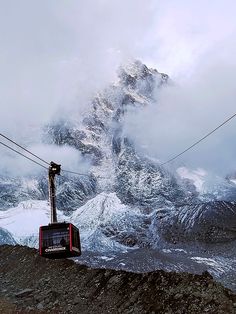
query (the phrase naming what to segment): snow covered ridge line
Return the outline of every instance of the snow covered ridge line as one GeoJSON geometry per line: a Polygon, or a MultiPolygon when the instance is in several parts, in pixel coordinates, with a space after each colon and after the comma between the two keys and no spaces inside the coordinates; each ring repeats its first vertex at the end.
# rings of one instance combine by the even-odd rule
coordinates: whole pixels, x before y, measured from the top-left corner
{"type": "MultiPolygon", "coordinates": [[[[130,208],[122,203],[115,193],[105,193],[103,192],[78,209],[70,216],[64,216],[60,211],[58,216],[60,221],[68,220],[77,226],[80,230],[83,249],[85,248],[94,251],[106,251],[113,250],[126,251],[128,247],[137,247],[145,242],[151,242],[151,234],[149,235],[148,229],[143,221],[146,216],[141,213],[139,209],[130,208]],[[147,241],[146,237],[150,238],[147,241]]],[[[38,229],[40,225],[47,225],[50,220],[50,210],[47,202],[41,201],[28,201],[20,203],[16,208],[10,209],[0,213],[0,227],[6,228],[12,235],[17,243],[34,247],[38,247],[38,229]]]]}
{"type": "MultiPolygon", "coordinates": [[[[38,231],[40,225],[47,225],[50,221],[50,209],[47,201],[33,201],[24,201],[20,203],[17,207],[8,209],[4,211],[0,211],[0,227],[8,230],[14,239],[16,243],[27,245],[33,247],[38,247],[38,231]]],[[[63,219],[63,215],[59,213],[59,217],[63,219]]]]}
{"type": "MultiPolygon", "coordinates": [[[[62,212],[58,211],[58,221],[70,221],[80,228],[82,243],[85,247],[95,248],[95,244],[107,249],[110,247],[119,249],[123,246],[114,243],[106,237],[102,231],[104,227],[119,218],[120,219],[130,210],[127,206],[122,204],[115,193],[101,193],[74,212],[71,216],[65,216],[62,212]]],[[[20,203],[17,207],[4,211],[0,211],[0,228],[4,228],[7,230],[3,235],[7,233],[10,237],[5,237],[1,243],[18,243],[34,247],[38,247],[38,230],[40,225],[47,225],[50,221],[50,209],[48,203],[45,201],[26,201],[20,203]],[[15,242],[9,240],[15,238],[15,242]]]]}
{"type": "MultiPolygon", "coordinates": [[[[128,248],[150,247],[157,248],[163,244],[163,239],[168,242],[176,241],[183,242],[190,241],[217,242],[228,241],[236,239],[235,218],[236,220],[236,207],[230,203],[222,202],[199,204],[177,208],[164,206],[160,209],[154,210],[150,212],[141,211],[139,208],[131,207],[122,203],[115,193],[108,193],[102,192],[83,206],[79,208],[70,216],[65,216],[60,210],[58,213],[59,221],[69,221],[76,225],[80,230],[83,249],[102,252],[109,251],[124,251],[128,248]]],[[[34,247],[38,247],[38,229],[40,225],[47,225],[50,220],[50,210],[46,201],[27,201],[20,204],[15,208],[0,212],[0,227],[6,229],[12,236],[16,242],[22,244],[34,247]]]]}
{"type": "MultiPolygon", "coordinates": [[[[40,225],[47,225],[50,221],[50,208],[47,201],[25,201],[20,203],[17,207],[9,209],[4,211],[0,211],[0,227],[8,230],[2,232],[2,243],[4,243],[4,234],[6,239],[10,238],[6,236],[11,234],[18,243],[24,244],[28,243],[29,246],[31,246],[29,242],[31,237],[34,245],[36,239],[38,238],[38,230],[40,225]]],[[[105,223],[107,220],[112,219],[112,216],[117,214],[127,212],[127,207],[121,203],[114,193],[106,194],[107,193],[102,193],[90,201],[73,213],[71,217],[65,216],[62,212],[58,211],[58,221],[70,220],[80,228],[83,237],[92,235],[97,229],[101,223],[105,223]]],[[[13,240],[5,243],[13,243],[13,240]]]]}

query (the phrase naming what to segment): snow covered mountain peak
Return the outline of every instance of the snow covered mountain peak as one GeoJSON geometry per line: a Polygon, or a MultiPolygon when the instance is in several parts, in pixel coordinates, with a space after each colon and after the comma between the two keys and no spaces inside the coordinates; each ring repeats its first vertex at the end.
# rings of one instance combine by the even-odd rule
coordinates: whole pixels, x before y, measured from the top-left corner
{"type": "Polygon", "coordinates": [[[92,230],[97,229],[98,225],[102,223],[106,223],[109,219],[110,221],[114,215],[118,215],[127,211],[128,207],[126,205],[122,204],[120,200],[115,193],[108,193],[102,192],[94,198],[90,200],[83,206],[78,209],[72,214],[71,219],[75,224],[80,226],[81,229],[92,230]]]}
{"type": "Polygon", "coordinates": [[[118,73],[120,80],[124,85],[131,87],[135,87],[135,83],[136,83],[141,80],[146,80],[151,78],[152,77],[158,77],[158,76],[165,82],[169,79],[168,75],[163,73],[159,73],[156,69],[149,68],[139,60],[133,60],[135,61],[131,61],[124,65],[119,68],[118,73]]]}
{"type": "MultiPolygon", "coordinates": [[[[131,247],[140,245],[155,246],[161,235],[170,241],[175,235],[176,230],[185,230],[182,234],[191,233],[193,226],[192,217],[199,222],[198,230],[202,230],[202,220],[194,213],[199,212],[204,217],[212,212],[219,220],[215,208],[229,212],[234,209],[233,204],[210,203],[215,200],[220,201],[231,201],[235,198],[236,185],[225,185],[221,198],[216,198],[213,191],[207,195],[199,196],[199,192],[203,187],[204,173],[198,171],[192,172],[182,169],[180,174],[189,182],[180,182],[175,175],[159,165],[158,161],[149,159],[136,149],[135,144],[123,131],[125,118],[130,109],[137,110],[154,103],[158,105],[157,92],[163,84],[168,84],[168,76],[146,66],[139,61],[135,61],[120,68],[118,72],[119,81],[115,84],[111,84],[92,99],[81,120],[76,124],[75,118],[66,120],[60,117],[45,127],[45,142],[60,146],[70,147],[77,151],[89,164],[89,173],[85,176],[80,176],[65,174],[57,179],[57,206],[61,213],[61,218],[73,221],[81,228],[85,246],[92,249],[101,249],[105,247],[117,248],[123,245],[131,247]],[[190,180],[195,180],[196,189],[190,180]],[[166,235],[166,230],[170,230],[170,234],[166,235]],[[207,206],[202,205],[207,201],[207,206]],[[186,223],[186,219],[192,223],[186,223]]],[[[1,226],[12,232],[18,240],[27,234],[32,237],[36,229],[31,227],[37,219],[37,225],[48,223],[48,206],[46,201],[48,189],[46,176],[36,176],[32,178],[13,179],[6,182],[3,177],[0,182],[1,203],[1,209],[14,208],[8,211],[0,212],[3,217],[1,226]],[[16,221],[26,221],[24,228],[11,223],[13,216],[16,221]],[[31,203],[33,210],[26,209],[31,203]],[[39,204],[31,199],[41,200],[39,204]],[[28,202],[18,204],[24,200],[28,202]]],[[[234,238],[234,232],[230,231],[230,238],[234,238]]],[[[75,169],[83,173],[83,169],[75,169]]],[[[223,231],[219,227],[219,235],[223,231]]]]}

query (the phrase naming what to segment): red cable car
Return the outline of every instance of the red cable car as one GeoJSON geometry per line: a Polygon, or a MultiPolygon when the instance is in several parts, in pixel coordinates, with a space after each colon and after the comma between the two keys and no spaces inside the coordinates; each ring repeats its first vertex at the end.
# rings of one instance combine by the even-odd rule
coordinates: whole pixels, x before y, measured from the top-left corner
{"type": "Polygon", "coordinates": [[[71,223],[63,222],[57,222],[56,208],[55,187],[55,174],[60,175],[60,165],[51,162],[49,169],[49,194],[51,209],[51,223],[46,226],[41,226],[39,229],[39,255],[50,258],[64,258],[76,256],[81,256],[81,250],[79,229],[71,223]]]}
{"type": "Polygon", "coordinates": [[[73,224],[64,222],[62,223],[56,223],[50,224],[46,226],[41,226],[39,230],[39,254],[44,257],[57,258],[70,257],[77,256],[81,255],[81,251],[79,231],[73,224]]]}

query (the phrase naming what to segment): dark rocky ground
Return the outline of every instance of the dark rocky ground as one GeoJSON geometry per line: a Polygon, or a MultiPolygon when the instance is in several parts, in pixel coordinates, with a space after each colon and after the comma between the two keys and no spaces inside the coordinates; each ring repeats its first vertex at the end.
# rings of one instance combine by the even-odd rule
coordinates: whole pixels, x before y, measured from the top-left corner
{"type": "Polygon", "coordinates": [[[105,269],[92,269],[85,266],[76,264],[70,260],[51,260],[39,257],[37,251],[27,247],[2,245],[0,249],[0,313],[123,313],[187,313],[236,313],[236,295],[228,289],[215,282],[207,272],[200,275],[196,275],[185,273],[165,272],[161,270],[141,274],[105,269]]]}

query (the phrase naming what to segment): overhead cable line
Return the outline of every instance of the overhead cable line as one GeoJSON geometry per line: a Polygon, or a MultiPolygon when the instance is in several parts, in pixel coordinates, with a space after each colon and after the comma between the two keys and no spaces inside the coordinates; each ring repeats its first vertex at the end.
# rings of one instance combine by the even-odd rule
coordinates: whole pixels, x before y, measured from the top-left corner
{"type": "Polygon", "coordinates": [[[29,160],[42,167],[46,169],[48,169],[47,167],[34,160],[18,151],[9,146],[2,142],[0,142],[0,144],[4,146],[18,154],[29,160]]]}
{"type": "MultiPolygon", "coordinates": [[[[29,150],[17,143],[5,135],[1,133],[0,132],[0,136],[1,136],[17,146],[33,156],[43,162],[48,165],[50,165],[51,164],[40,157],[33,153],[29,150]]],[[[65,170],[63,169],[62,171],[78,175],[90,176],[88,174],[84,174],[67,170],[65,170]]],[[[28,156],[26,156],[15,150],[6,145],[1,142],[1,144],[20,154],[28,159],[32,161],[32,159],[27,157],[28,156]]],[[[41,163],[40,165],[42,166],[41,163]]]]}
{"type": "MultiPolygon", "coordinates": [[[[171,158],[165,162],[160,164],[160,166],[166,165],[167,164],[175,160],[179,157],[186,153],[186,152],[190,150],[204,140],[223,126],[231,120],[236,116],[236,113],[235,113],[214,129],[201,138],[183,151],[171,158]]],[[[43,162],[48,165],[50,165],[50,163],[44,160],[38,156],[29,151],[29,150],[18,144],[6,136],[1,133],[0,134],[0,135],[17,146],[24,150],[33,156],[37,158],[43,162]]],[[[39,163],[32,159],[28,157],[16,150],[5,144],[1,142],[0,143],[1,144],[6,147],[20,155],[37,164],[42,167],[46,169],[48,169],[48,168],[39,163]]],[[[73,174],[86,176],[90,176],[90,175],[62,169],[62,171],[73,174]]]]}
{"type": "Polygon", "coordinates": [[[85,174],[72,171],[61,169],[61,171],[73,174],[87,176],[91,176],[89,174],[85,174]]]}
{"type": "Polygon", "coordinates": [[[38,159],[48,165],[50,164],[50,163],[41,158],[30,151],[24,147],[20,145],[11,139],[1,133],[0,132],[0,136],[1,136],[9,141],[19,147],[25,151],[38,159]]]}
{"type": "MultiPolygon", "coordinates": [[[[33,156],[43,162],[49,166],[50,164],[50,163],[41,158],[35,154],[33,153],[29,150],[17,143],[5,135],[1,133],[0,132],[0,136],[4,138],[17,146],[33,156]]],[[[48,168],[30,158],[16,150],[5,144],[1,142],[0,143],[1,144],[15,152],[20,155],[37,164],[46,169],[48,169],[48,168]]],[[[85,174],[72,171],[63,169],[61,171],[77,175],[84,176],[90,176],[90,174],[85,174]]],[[[100,176],[100,178],[106,178],[101,176],[100,176]]]]}
{"type": "MultiPolygon", "coordinates": [[[[31,161],[42,167],[46,169],[48,169],[47,167],[41,164],[27,156],[16,150],[4,143],[0,141],[0,144],[6,147],[16,153],[22,156],[22,157],[26,158],[31,161]]],[[[84,174],[71,171],[62,169],[62,171],[78,175],[90,176],[88,174],[84,174]]]]}
{"type": "MultiPolygon", "coordinates": [[[[50,165],[50,163],[44,160],[30,151],[24,147],[20,145],[6,136],[1,133],[0,132],[0,136],[1,136],[9,141],[22,149],[33,156],[37,158],[43,162],[48,165],[50,165]]],[[[0,142],[0,144],[1,144],[6,147],[18,154],[37,164],[46,169],[49,169],[45,166],[44,166],[36,161],[25,155],[18,151],[7,145],[2,142],[0,142]]],[[[90,176],[89,174],[85,174],[76,172],[63,169],[61,170],[64,172],[65,172],[77,175],[86,176],[90,176]]]]}
{"type": "Polygon", "coordinates": [[[208,137],[220,128],[231,120],[236,116],[236,113],[234,114],[218,126],[214,129],[208,133],[203,137],[194,143],[183,151],[173,157],[165,162],[160,164],[160,166],[166,165],[166,164],[171,162],[173,161],[191,149],[195,146],[197,145],[208,137]]]}

